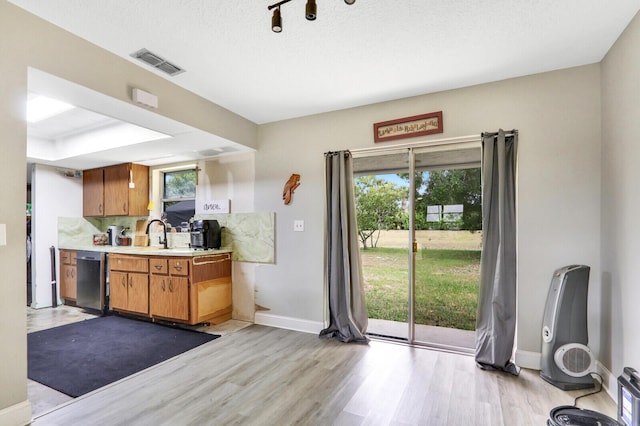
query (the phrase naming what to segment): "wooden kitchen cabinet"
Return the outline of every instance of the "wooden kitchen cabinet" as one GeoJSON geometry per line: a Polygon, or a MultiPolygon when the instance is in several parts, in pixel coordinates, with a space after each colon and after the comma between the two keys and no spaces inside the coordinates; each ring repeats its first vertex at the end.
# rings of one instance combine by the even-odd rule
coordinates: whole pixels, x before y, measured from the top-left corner
{"type": "Polygon", "coordinates": [[[83,171],[83,216],[104,216],[104,173],[103,169],[92,169],[83,171]]]}
{"type": "Polygon", "coordinates": [[[60,250],[60,266],[59,273],[60,279],[59,288],[60,298],[64,300],[66,304],[75,304],[77,297],[77,252],[73,250],[60,250]]]}
{"type": "Polygon", "coordinates": [[[131,256],[115,254],[109,254],[109,269],[110,309],[117,311],[124,311],[132,313],[148,315],[149,311],[149,263],[147,258],[138,256],[131,256]]]}
{"type": "Polygon", "coordinates": [[[189,279],[187,279],[189,262],[184,259],[152,258],[150,261],[150,316],[184,321],[189,320],[189,279]]]}
{"type": "Polygon", "coordinates": [[[152,275],[150,279],[150,316],[175,320],[181,320],[185,321],[189,319],[189,282],[187,278],[164,275],[152,275]]]}
{"type": "Polygon", "coordinates": [[[149,170],[147,166],[130,163],[117,165],[104,168],[104,180],[105,216],[145,216],[149,214],[147,208],[149,200],[149,170]],[[134,188],[130,188],[130,182],[133,182],[134,188]]]}
{"type": "Polygon", "coordinates": [[[190,313],[189,324],[196,324],[202,322],[208,322],[216,324],[229,320],[232,316],[232,288],[231,257],[230,253],[214,255],[205,255],[192,258],[189,271],[190,281],[190,313]]]}
{"type": "Polygon", "coordinates": [[[231,253],[190,256],[129,255],[109,254],[110,282],[110,302],[112,310],[135,313],[158,320],[171,321],[193,325],[206,322],[216,324],[232,319],[232,304],[231,253]],[[143,288],[146,282],[142,280],[138,283],[131,281],[131,276],[147,275],[148,310],[135,308],[132,304],[132,292],[144,294],[143,290],[135,291],[136,287],[143,288]]]}
{"type": "Polygon", "coordinates": [[[149,167],[131,163],[125,163],[108,167],[83,171],[83,216],[144,216],[148,214],[147,206],[149,199],[149,167]]]}

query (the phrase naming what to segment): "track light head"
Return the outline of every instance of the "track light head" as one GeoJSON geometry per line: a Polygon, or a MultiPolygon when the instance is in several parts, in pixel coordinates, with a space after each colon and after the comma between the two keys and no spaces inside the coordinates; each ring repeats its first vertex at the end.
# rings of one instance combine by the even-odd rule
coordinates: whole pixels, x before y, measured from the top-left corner
{"type": "MultiPolygon", "coordinates": [[[[272,20],[272,31],[278,33],[282,32],[282,20],[280,10],[280,6],[293,0],[281,0],[277,2],[268,6],[267,8],[268,10],[275,9],[273,13],[272,20]]],[[[317,16],[317,9],[316,0],[307,0],[305,12],[305,18],[310,21],[316,20],[317,16]]],[[[354,4],[356,0],[344,0],[346,4],[350,5],[354,4]]]]}
{"type": "Polygon", "coordinates": [[[317,15],[317,8],[316,1],[314,0],[307,0],[306,9],[306,14],[305,16],[307,20],[312,21],[316,19],[317,15]]]}
{"type": "Polygon", "coordinates": [[[272,31],[278,33],[282,32],[282,21],[281,17],[280,8],[278,7],[274,10],[272,18],[272,31]]]}

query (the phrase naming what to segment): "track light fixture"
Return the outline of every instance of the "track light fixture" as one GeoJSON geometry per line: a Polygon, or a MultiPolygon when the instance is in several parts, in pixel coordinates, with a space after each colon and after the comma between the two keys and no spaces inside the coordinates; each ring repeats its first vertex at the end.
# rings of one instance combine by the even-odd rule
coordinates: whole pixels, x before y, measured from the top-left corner
{"type": "Polygon", "coordinates": [[[274,10],[272,18],[272,31],[279,33],[282,31],[282,22],[280,10],[279,6],[274,10]]]}
{"type": "Polygon", "coordinates": [[[306,12],[305,16],[307,20],[312,21],[316,19],[317,13],[317,8],[316,1],[314,0],[307,0],[306,8],[306,12]]]}
{"type": "MultiPolygon", "coordinates": [[[[277,33],[280,33],[282,30],[282,21],[280,9],[280,6],[291,1],[292,0],[282,0],[278,2],[268,6],[268,10],[275,9],[273,13],[272,20],[272,30],[277,33]]],[[[316,0],[307,0],[305,11],[305,18],[310,21],[316,20],[317,15],[317,9],[316,0]]],[[[345,3],[349,5],[353,5],[356,0],[344,0],[345,3]]]]}

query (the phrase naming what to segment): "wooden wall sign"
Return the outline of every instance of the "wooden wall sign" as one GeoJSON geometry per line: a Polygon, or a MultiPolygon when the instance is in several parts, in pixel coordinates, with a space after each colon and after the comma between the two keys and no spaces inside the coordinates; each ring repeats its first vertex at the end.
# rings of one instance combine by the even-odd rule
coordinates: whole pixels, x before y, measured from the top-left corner
{"type": "Polygon", "coordinates": [[[443,133],[443,126],[442,111],[429,113],[377,123],[374,123],[374,138],[376,143],[421,136],[439,133],[443,133]]]}

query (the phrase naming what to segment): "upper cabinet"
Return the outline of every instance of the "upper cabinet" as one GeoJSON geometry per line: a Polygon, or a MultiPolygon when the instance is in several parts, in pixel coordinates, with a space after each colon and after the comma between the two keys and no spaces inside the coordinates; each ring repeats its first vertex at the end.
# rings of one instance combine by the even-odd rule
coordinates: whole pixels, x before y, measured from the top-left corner
{"type": "Polygon", "coordinates": [[[83,216],[104,216],[104,185],[103,181],[104,177],[104,168],[83,171],[83,216]]]}
{"type": "Polygon", "coordinates": [[[149,167],[138,164],[127,163],[107,167],[83,171],[83,216],[148,216],[149,188],[149,167]]]}

